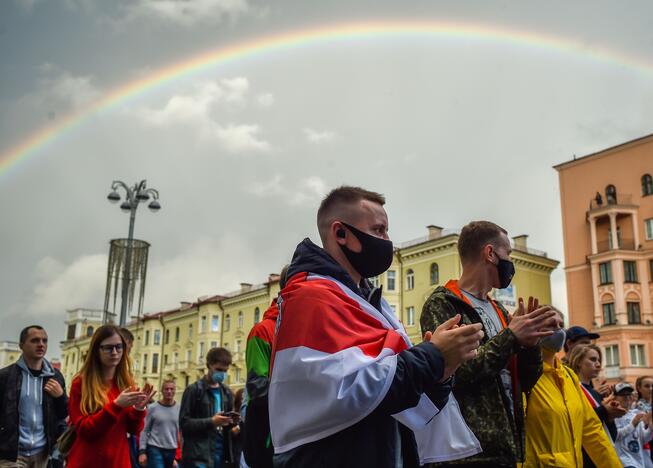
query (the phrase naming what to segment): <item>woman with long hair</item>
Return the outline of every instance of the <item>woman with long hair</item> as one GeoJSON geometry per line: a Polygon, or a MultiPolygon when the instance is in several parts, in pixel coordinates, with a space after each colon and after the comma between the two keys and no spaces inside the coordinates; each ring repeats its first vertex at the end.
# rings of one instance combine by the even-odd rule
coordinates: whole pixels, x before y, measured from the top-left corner
{"type": "MultiPolygon", "coordinates": [[[[621,407],[611,394],[605,398],[593,386],[592,381],[598,377],[602,366],[602,356],[601,349],[597,346],[592,344],[576,346],[571,352],[569,356],[569,365],[579,378],[585,396],[591,405],[613,441],[617,435],[617,429],[614,422],[615,419],[622,416],[626,413],[627,409],[621,407]]],[[[590,468],[598,465],[592,462],[589,456],[584,451],[584,466],[590,468]]]]}
{"type": "Polygon", "coordinates": [[[578,379],[572,370],[563,365],[556,355],[562,349],[565,339],[562,317],[559,313],[558,329],[553,335],[540,339],[540,347],[542,352],[543,370],[542,374],[528,397],[526,421],[526,443],[525,468],[546,467],[575,468],[583,465],[582,449],[587,451],[596,464],[606,468],[617,468],[622,466],[613,447],[598,418],[583,394],[578,379]]]}
{"type": "Polygon", "coordinates": [[[135,388],[129,360],[126,351],[126,344],[118,327],[111,325],[102,325],[93,334],[83,366],[72,382],[69,403],[70,424],[74,425],[76,437],[68,456],[67,468],[100,466],[108,468],[122,468],[130,466],[130,457],[126,433],[139,434],[142,429],[145,415],[145,405],[154,393],[152,386],[148,384],[141,390],[135,388]]]}

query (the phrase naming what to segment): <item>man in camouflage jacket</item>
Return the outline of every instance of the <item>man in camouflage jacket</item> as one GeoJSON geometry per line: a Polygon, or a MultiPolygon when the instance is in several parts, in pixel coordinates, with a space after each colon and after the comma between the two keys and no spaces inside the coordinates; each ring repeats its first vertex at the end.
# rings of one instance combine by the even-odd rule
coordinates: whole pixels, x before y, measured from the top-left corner
{"type": "Polygon", "coordinates": [[[482,323],[485,334],[476,357],[464,364],[456,371],[453,392],[461,408],[464,419],[480,441],[483,452],[470,458],[431,466],[512,467],[523,460],[525,439],[524,426],[523,394],[529,392],[538,380],[542,370],[541,354],[537,344],[540,337],[548,335],[555,322],[555,313],[548,307],[537,307],[537,301],[530,301],[527,310],[520,298],[518,309],[512,319],[501,304],[489,298],[488,294],[492,288],[507,287],[514,273],[514,267],[509,259],[511,248],[506,231],[493,223],[478,220],[469,224],[462,230],[458,243],[458,247],[464,271],[459,281],[452,280],[436,289],[425,303],[420,320],[422,332],[432,331],[447,320],[459,314],[463,324],[482,323]]]}

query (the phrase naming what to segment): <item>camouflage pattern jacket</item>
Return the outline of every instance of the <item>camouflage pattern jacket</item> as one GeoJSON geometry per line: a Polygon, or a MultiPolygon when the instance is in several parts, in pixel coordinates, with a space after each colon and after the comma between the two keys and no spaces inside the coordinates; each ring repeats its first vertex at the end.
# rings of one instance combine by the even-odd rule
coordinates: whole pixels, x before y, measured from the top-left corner
{"type": "MultiPolygon", "coordinates": [[[[476,456],[457,461],[459,463],[485,463],[500,466],[515,466],[516,462],[523,461],[525,444],[523,394],[530,392],[542,373],[542,361],[539,347],[523,348],[517,342],[516,337],[509,328],[505,328],[492,339],[484,338],[479,348],[477,357],[464,364],[456,371],[453,392],[460,405],[464,419],[480,441],[483,451],[476,456]],[[504,390],[499,372],[506,367],[511,371],[514,408],[510,408],[511,403],[504,390]]],[[[460,313],[464,324],[482,323],[480,316],[459,290],[457,281],[453,280],[434,291],[424,305],[420,320],[422,332],[432,331],[445,321],[460,313]]],[[[493,301],[496,310],[502,314],[501,321],[507,324],[511,318],[500,303],[493,301]]]]}

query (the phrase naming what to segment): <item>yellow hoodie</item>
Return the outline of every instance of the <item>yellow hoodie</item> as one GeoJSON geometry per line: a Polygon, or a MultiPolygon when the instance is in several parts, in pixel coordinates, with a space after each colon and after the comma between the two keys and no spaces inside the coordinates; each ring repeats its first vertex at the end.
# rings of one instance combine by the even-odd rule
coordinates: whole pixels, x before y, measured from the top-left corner
{"type": "Polygon", "coordinates": [[[577,377],[573,371],[563,366],[559,359],[555,358],[554,366],[543,362],[543,372],[529,396],[526,419],[526,443],[525,468],[538,467],[574,468],[583,466],[583,447],[596,465],[607,468],[620,468],[622,465],[611,442],[594,410],[582,391],[577,377]]]}

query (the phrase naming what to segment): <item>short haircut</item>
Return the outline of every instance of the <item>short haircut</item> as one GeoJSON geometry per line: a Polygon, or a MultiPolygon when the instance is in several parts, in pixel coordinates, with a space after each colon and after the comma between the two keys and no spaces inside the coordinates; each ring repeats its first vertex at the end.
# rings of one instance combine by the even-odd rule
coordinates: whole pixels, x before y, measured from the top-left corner
{"type": "Polygon", "coordinates": [[[227,365],[231,365],[232,361],[232,356],[230,352],[225,348],[221,347],[217,347],[209,350],[206,356],[206,360],[207,366],[217,363],[227,365]]]}
{"type": "Polygon", "coordinates": [[[19,337],[19,343],[22,344],[24,343],[28,336],[30,328],[31,329],[44,330],[43,326],[37,325],[30,325],[21,330],[19,337]]]}
{"type": "Polygon", "coordinates": [[[163,388],[166,384],[171,384],[176,386],[176,384],[175,380],[171,379],[167,379],[162,382],[161,386],[162,390],[163,388]]]}
{"type": "Polygon", "coordinates": [[[133,343],[134,341],[134,336],[130,330],[124,327],[120,327],[120,332],[123,338],[126,342],[133,343]]]}
{"type": "Polygon", "coordinates": [[[494,244],[502,234],[507,234],[506,230],[494,223],[487,221],[472,221],[462,228],[458,241],[458,251],[462,262],[466,262],[470,260],[474,260],[480,253],[484,246],[488,244],[494,244]]]}
{"type": "Polygon", "coordinates": [[[363,200],[367,200],[382,205],[386,202],[385,197],[380,193],[369,191],[360,187],[348,186],[341,186],[331,191],[322,201],[317,213],[317,225],[320,236],[324,243],[329,229],[334,220],[341,219],[351,222],[354,215],[354,205],[363,200]]]}
{"type": "Polygon", "coordinates": [[[593,350],[597,352],[600,360],[602,363],[602,354],[601,350],[598,346],[591,344],[583,345],[575,346],[571,351],[568,358],[569,365],[576,374],[579,374],[580,367],[582,362],[585,358],[589,351],[593,350]]]}
{"type": "Polygon", "coordinates": [[[286,264],[281,270],[280,274],[279,283],[280,289],[282,289],[285,287],[287,280],[287,275],[290,264],[286,264]]]}

